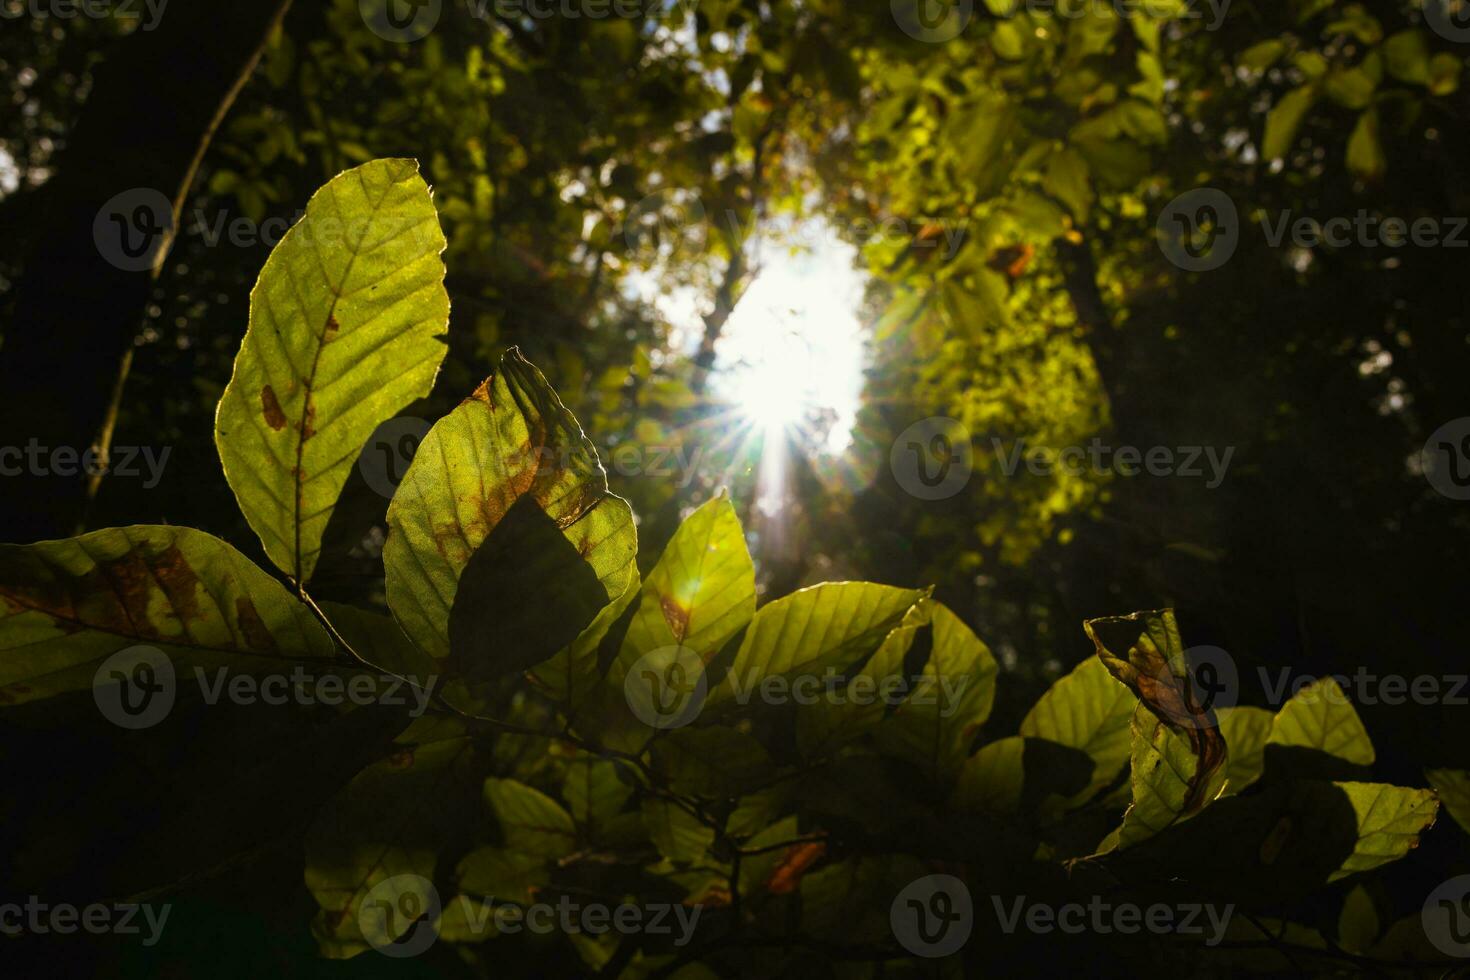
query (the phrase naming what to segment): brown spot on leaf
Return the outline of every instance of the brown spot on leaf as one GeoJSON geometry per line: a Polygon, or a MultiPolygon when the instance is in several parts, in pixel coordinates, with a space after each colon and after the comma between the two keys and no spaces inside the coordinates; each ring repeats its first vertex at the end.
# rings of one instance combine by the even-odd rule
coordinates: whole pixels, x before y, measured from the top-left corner
{"type": "Polygon", "coordinates": [[[664,619],[669,626],[676,640],[682,642],[687,635],[689,622],[690,611],[675,600],[672,596],[665,595],[660,597],[660,606],[664,619]]]}
{"type": "Polygon", "coordinates": [[[265,420],[272,430],[279,431],[285,427],[287,420],[275,393],[271,385],[267,384],[261,390],[260,396],[265,420]]]}
{"type": "Polygon", "coordinates": [[[188,622],[199,619],[197,576],[177,547],[171,544],[150,550],[148,542],[139,542],[133,549],[116,558],[99,561],[95,567],[81,576],[61,578],[50,575],[36,575],[0,584],[0,591],[11,608],[41,612],[56,620],[56,626],[72,634],[88,627],[145,639],[172,638],[187,630],[188,622]],[[160,623],[152,618],[167,608],[173,615],[160,623]],[[167,603],[154,602],[161,591],[167,603]]]}
{"type": "Polygon", "coordinates": [[[386,761],[389,768],[401,769],[405,769],[413,766],[415,755],[413,748],[404,748],[388,756],[386,761]]]}
{"type": "Polygon", "coordinates": [[[479,401],[484,403],[493,409],[495,407],[492,393],[493,385],[493,377],[485,379],[473,392],[467,401],[479,401]]]}
{"type": "Polygon", "coordinates": [[[336,319],[334,314],[329,314],[326,324],[326,333],[329,335],[335,333],[340,329],[340,325],[336,319]]]}
{"type": "Polygon", "coordinates": [[[253,603],[248,597],[242,596],[236,599],[236,609],[238,626],[244,637],[247,647],[253,650],[271,652],[277,649],[276,642],[253,603]]]}

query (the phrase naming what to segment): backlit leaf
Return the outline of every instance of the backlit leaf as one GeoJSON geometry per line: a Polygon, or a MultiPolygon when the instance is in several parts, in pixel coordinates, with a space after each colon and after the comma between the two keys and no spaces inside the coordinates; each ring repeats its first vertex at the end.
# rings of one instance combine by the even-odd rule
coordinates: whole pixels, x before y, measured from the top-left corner
{"type": "Polygon", "coordinates": [[[251,295],[250,322],[216,415],[215,438],[225,474],[244,515],[273,563],[295,581],[306,582],[314,570],[329,517],[362,447],[379,424],[430,391],[444,353],[449,304],[440,254],[446,246],[429,192],[413,160],[387,159],[368,163],[335,177],[312,197],[302,218],[274,248],[251,295]]]}

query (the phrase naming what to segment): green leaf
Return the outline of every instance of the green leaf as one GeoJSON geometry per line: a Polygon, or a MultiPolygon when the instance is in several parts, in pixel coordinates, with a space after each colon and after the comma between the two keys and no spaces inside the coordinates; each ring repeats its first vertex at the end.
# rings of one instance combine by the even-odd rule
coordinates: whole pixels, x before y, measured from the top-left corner
{"type": "Polygon", "coordinates": [[[592,839],[598,839],[603,829],[613,822],[632,793],[632,787],[619,777],[617,765],[609,761],[593,758],[578,759],[569,764],[563,783],[562,796],[575,823],[592,839]]]}
{"type": "Polygon", "coordinates": [[[1308,84],[1283,95],[1268,113],[1261,155],[1268,161],[1284,157],[1291,149],[1307,113],[1315,103],[1318,93],[1316,86],[1308,84]]]}
{"type": "Polygon", "coordinates": [[[506,902],[528,903],[534,900],[535,892],[550,881],[550,867],[543,855],[524,852],[512,847],[480,847],[466,854],[456,867],[456,879],[460,888],[467,893],[506,902]]]}
{"type": "Polygon", "coordinates": [[[916,686],[877,730],[878,743],[893,755],[915,761],[927,771],[946,779],[959,769],[993,705],[998,666],[991,652],[951,610],[934,600],[925,600],[920,607],[933,629],[932,648],[916,686]]]}
{"type": "MultiPolygon", "coordinates": [[[[477,805],[471,741],[454,726],[424,719],[417,726],[430,733],[421,741],[412,743],[413,728],[399,739],[406,746],[399,752],[365,769],[318,814],[307,836],[305,883],[321,907],[312,928],[324,956],[342,959],[394,940],[411,926],[403,915],[379,923],[388,933],[362,929],[376,920],[363,913],[365,900],[372,904],[383,898],[382,889],[411,885],[413,876],[433,881],[442,844],[467,830],[477,805]]],[[[425,907],[422,894],[415,907],[425,907]]]]}
{"type": "Polygon", "coordinates": [[[642,817],[651,839],[661,854],[670,861],[683,864],[697,863],[714,842],[715,830],[705,825],[681,807],[665,800],[647,797],[642,804],[642,817]]]}
{"type": "Polygon", "coordinates": [[[21,703],[91,686],[99,663],[116,652],[141,643],[154,646],[176,660],[175,666],[265,668],[291,662],[328,660],[335,655],[332,642],[317,620],[274,579],[224,541],[190,528],[139,525],[95,531],[76,538],[25,545],[0,544],[0,704],[21,703]]]}
{"type": "Polygon", "coordinates": [[[1348,108],[1362,109],[1370,103],[1377,86],[1375,79],[1360,67],[1347,70],[1335,70],[1328,75],[1323,86],[1324,93],[1335,102],[1348,108]]]}
{"type": "Polygon", "coordinates": [[[1379,117],[1376,110],[1370,109],[1360,115],[1348,142],[1347,153],[1347,163],[1349,170],[1359,177],[1368,180],[1375,180],[1383,176],[1387,169],[1387,162],[1380,135],[1379,117]]]}
{"type": "Polygon", "coordinates": [[[1015,813],[1019,808],[1024,787],[1024,761],[1025,737],[1012,736],[986,745],[963,764],[952,801],[954,806],[963,812],[977,812],[1002,815],[1015,813]]]}
{"type": "Polygon", "coordinates": [[[749,697],[764,677],[820,674],[830,667],[840,672],[863,661],[902,620],[907,612],[928,593],[861,582],[819,584],[771,602],[757,611],[741,643],[727,677],[708,696],[710,706],[735,696],[749,697]]]}
{"type": "Polygon", "coordinates": [[[1035,704],[1020,725],[1020,735],[1043,739],[1081,750],[1093,760],[1091,783],[1071,802],[1082,803],[1113,781],[1129,758],[1131,745],[1131,719],[1138,700],[1128,687],[1114,678],[1098,658],[1089,658],[1067,675],[1058,680],[1035,704]]]}
{"type": "Polygon", "coordinates": [[[897,700],[907,682],[903,675],[904,660],[926,620],[921,606],[915,606],[906,616],[902,624],[891,631],[862,669],[814,703],[801,705],[796,717],[798,744],[803,755],[809,758],[820,756],[873,729],[882,721],[891,700],[897,700]]]}
{"type": "Polygon", "coordinates": [[[774,766],[764,747],[754,737],[731,728],[717,726],[696,728],[688,727],[672,730],[652,744],[653,767],[665,777],[670,788],[679,793],[713,797],[735,797],[750,791],[772,778],[775,772],[774,766]]]}
{"type": "Polygon", "coordinates": [[[1470,771],[1441,769],[1426,771],[1425,775],[1431,785],[1437,792],[1446,810],[1465,831],[1470,832],[1470,771]]]}
{"type": "Polygon", "coordinates": [[[1081,154],[1073,150],[1064,148],[1048,157],[1042,184],[1048,192],[1067,206],[1078,223],[1086,223],[1094,197],[1091,185],[1088,164],[1081,154]]]}
{"type": "Polygon", "coordinates": [[[722,494],[700,506],[681,524],[642,586],[638,609],[629,625],[620,658],[628,667],[643,654],[668,646],[685,646],[706,663],[754,616],[756,606],[754,569],[737,515],[728,497],[722,494]]]}
{"type": "Polygon", "coordinates": [[[1366,954],[1378,938],[1381,926],[1373,901],[1366,888],[1359,884],[1348,893],[1339,914],[1337,926],[1337,941],[1348,952],[1359,955],[1366,954]]]}
{"type": "Polygon", "coordinates": [[[605,648],[609,643],[614,651],[622,644],[617,626],[621,621],[625,629],[634,603],[639,598],[641,582],[635,566],[631,573],[628,587],[622,596],[605,607],[571,644],[534,669],[535,678],[556,699],[563,702],[571,714],[599,692],[603,684],[602,668],[612,656],[605,648]]]}
{"type": "Polygon", "coordinates": [[[1228,781],[1226,794],[1238,793],[1259,779],[1264,771],[1264,749],[1273,724],[1273,714],[1265,709],[1246,706],[1218,709],[1221,730],[1228,747],[1226,774],[1228,781]]]}
{"type": "Polygon", "coordinates": [[[1430,51],[1426,35],[1418,29],[1407,29],[1391,36],[1383,44],[1385,65],[1390,75],[1401,81],[1412,84],[1427,85],[1430,79],[1430,51]]]}
{"type": "Polygon", "coordinates": [[[1332,784],[1345,793],[1356,815],[1358,838],[1352,852],[1328,879],[1333,882],[1350,875],[1371,870],[1401,858],[1418,845],[1420,834],[1434,823],[1439,805],[1433,790],[1404,788],[1391,785],[1353,782],[1336,782],[1332,784]]]}
{"type": "Polygon", "coordinates": [[[573,642],[610,601],[623,595],[634,572],[636,533],[628,503],[608,492],[605,473],[589,440],[539,372],[514,349],[506,354],[496,375],[433,427],[420,446],[388,511],[389,534],[384,551],[388,603],[404,630],[430,655],[449,662],[470,677],[485,677],[527,668],[573,642]]]}
{"type": "Polygon", "coordinates": [[[216,415],[215,439],[226,477],[251,528],[258,534],[269,558],[295,582],[307,582],[316,566],[327,522],[362,447],[379,424],[430,391],[444,353],[449,304],[440,254],[446,246],[429,192],[412,159],[377,160],[337,176],[312,197],[302,218],[272,251],[251,294],[250,322],[216,415]]]}
{"type": "Polygon", "coordinates": [[[1255,44],[1240,55],[1237,60],[1237,65],[1257,73],[1262,73],[1287,53],[1287,46],[1281,39],[1272,39],[1255,44]]]}
{"type": "Polygon", "coordinates": [[[1141,703],[1134,713],[1131,761],[1132,802],[1125,814],[1117,840],[1119,848],[1127,848],[1191,816],[1218,798],[1225,785],[1225,769],[1222,764],[1207,769],[1208,762],[1201,759],[1187,735],[1162,720],[1141,703]]]}
{"type": "Polygon", "coordinates": [[[1357,713],[1338,684],[1330,677],[1325,677],[1305,686],[1286,702],[1273,720],[1268,744],[1303,747],[1320,751],[1357,765],[1371,766],[1376,757],[1373,745],[1357,713]]]}
{"type": "Polygon", "coordinates": [[[577,838],[573,817],[558,803],[537,789],[512,779],[490,778],[484,783],[484,797],[495,816],[507,849],[520,854],[533,855],[549,861],[559,858],[573,851],[577,838]]]}
{"type": "Polygon", "coordinates": [[[1431,95],[1442,96],[1452,94],[1458,90],[1463,64],[1461,60],[1446,52],[1435,53],[1430,62],[1428,88],[1431,95]]]}
{"type": "MultiPolygon", "coordinates": [[[[1189,783],[1176,811],[1188,816],[1218,796],[1228,750],[1208,698],[1198,693],[1172,609],[1163,610],[1090,620],[1084,624],[1102,662],[1114,676],[1127,685],[1163,724],[1185,739],[1199,764],[1189,767],[1189,783]]],[[[1143,734],[1150,747],[1143,760],[1150,769],[1158,768],[1161,760],[1177,773],[1185,769],[1173,755],[1178,743],[1150,729],[1143,734]]],[[[1133,749],[1135,804],[1138,800],[1139,720],[1135,715],[1133,749]]]]}

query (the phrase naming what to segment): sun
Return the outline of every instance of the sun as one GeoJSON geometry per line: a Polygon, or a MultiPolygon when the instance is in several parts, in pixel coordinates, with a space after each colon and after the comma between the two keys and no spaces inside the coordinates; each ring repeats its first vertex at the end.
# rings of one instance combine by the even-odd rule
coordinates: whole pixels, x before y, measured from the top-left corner
{"type": "Polygon", "coordinates": [[[823,418],[828,450],[840,451],[849,445],[862,383],[864,333],[857,317],[865,281],[855,267],[856,250],[836,239],[827,226],[812,221],[799,229],[800,250],[792,250],[783,239],[763,244],[761,271],[732,313],[721,339],[713,387],[759,436],[807,431],[816,419],[823,418]]]}

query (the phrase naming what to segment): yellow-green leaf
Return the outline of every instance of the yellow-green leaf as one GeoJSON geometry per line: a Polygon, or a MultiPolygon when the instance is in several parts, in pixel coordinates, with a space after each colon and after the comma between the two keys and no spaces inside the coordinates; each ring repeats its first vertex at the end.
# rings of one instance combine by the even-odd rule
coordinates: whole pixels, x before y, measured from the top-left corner
{"type": "Polygon", "coordinates": [[[410,637],[432,656],[449,662],[467,676],[482,677],[523,669],[546,659],[576,639],[609,602],[623,595],[634,572],[636,533],[629,504],[608,492],[606,475],[589,440],[536,368],[513,349],[506,354],[496,375],[433,427],[422,443],[388,511],[389,535],[383,551],[389,607],[410,637]]]}
{"type": "Polygon", "coordinates": [[[179,666],[261,669],[294,661],[329,659],[335,652],[329,636],[306,607],[294,599],[277,580],[255,566],[230,545],[204,532],[182,527],[134,526],[99,530],[75,538],[24,545],[0,544],[0,704],[25,702],[91,686],[99,665],[110,655],[139,644],[154,646],[179,666]]]}
{"type": "Polygon", "coordinates": [[[298,583],[310,579],[329,517],[362,447],[380,423],[430,391],[444,353],[449,304],[440,254],[446,246],[429,192],[412,159],[377,160],[338,175],[311,198],[303,217],[273,249],[250,296],[250,322],[216,415],[215,438],[226,477],[247,520],[273,563],[298,583]]]}
{"type": "Polygon", "coordinates": [[[1354,764],[1365,766],[1372,765],[1376,757],[1373,745],[1357,713],[1338,684],[1329,676],[1304,686],[1282,707],[1273,720],[1268,744],[1309,748],[1324,752],[1354,764]]]}

